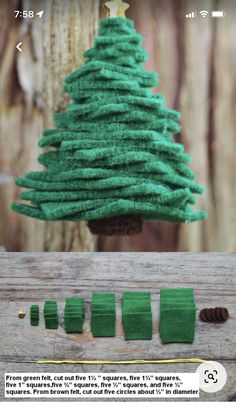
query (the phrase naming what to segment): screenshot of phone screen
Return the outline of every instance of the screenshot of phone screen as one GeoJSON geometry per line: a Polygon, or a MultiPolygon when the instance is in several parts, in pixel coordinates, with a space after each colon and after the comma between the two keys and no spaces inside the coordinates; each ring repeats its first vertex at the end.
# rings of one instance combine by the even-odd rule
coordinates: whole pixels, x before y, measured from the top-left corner
{"type": "MultiPolygon", "coordinates": [[[[132,20],[136,31],[143,36],[142,46],[147,53],[146,61],[137,64],[143,64],[146,72],[158,72],[158,84],[151,88],[151,92],[163,95],[167,106],[180,113],[180,130],[176,130],[175,141],[183,144],[185,151],[191,158],[189,165],[194,173],[196,182],[203,187],[204,192],[196,197],[196,204],[192,203],[196,211],[204,211],[206,217],[199,222],[176,224],[149,222],[145,223],[144,232],[139,236],[127,241],[122,238],[100,239],[99,246],[100,250],[195,251],[234,251],[235,247],[236,162],[235,158],[236,120],[235,102],[236,98],[236,3],[232,0],[175,0],[129,0],[129,7],[125,12],[126,18],[132,20]]],[[[2,245],[9,250],[39,250],[43,248],[42,225],[38,221],[23,217],[11,211],[11,203],[19,199],[19,186],[15,186],[15,178],[32,171],[39,171],[43,168],[37,157],[51,147],[39,145],[43,130],[56,128],[54,112],[63,112],[73,101],[65,86],[65,78],[87,62],[86,50],[92,48],[98,34],[100,21],[107,16],[108,11],[104,6],[105,1],[93,0],[24,0],[2,0],[0,4],[1,21],[0,52],[0,112],[1,116],[0,153],[0,234],[3,238],[2,245]],[[32,237],[33,228],[38,228],[38,237],[32,237]]],[[[91,86],[89,100],[96,100],[96,93],[91,86]]],[[[106,140],[97,139],[97,148],[105,146],[106,140]]],[[[110,54],[104,45],[104,55],[110,54]]],[[[105,88],[110,79],[105,78],[104,83],[105,88]]],[[[130,56],[126,48],[128,61],[130,56]]],[[[126,47],[125,41],[121,46],[126,47]]]]}

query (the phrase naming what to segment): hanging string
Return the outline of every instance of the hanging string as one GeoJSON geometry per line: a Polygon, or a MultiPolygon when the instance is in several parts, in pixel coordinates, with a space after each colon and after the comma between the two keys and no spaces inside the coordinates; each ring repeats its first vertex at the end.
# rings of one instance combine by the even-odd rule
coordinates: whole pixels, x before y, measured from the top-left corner
{"type": "Polygon", "coordinates": [[[190,363],[203,363],[207,361],[201,358],[195,357],[197,358],[185,358],[154,360],[146,360],[148,359],[140,360],[39,360],[35,363],[40,364],[74,364],[95,365],[101,365],[105,364],[112,365],[124,365],[147,364],[167,364],[190,363]]]}

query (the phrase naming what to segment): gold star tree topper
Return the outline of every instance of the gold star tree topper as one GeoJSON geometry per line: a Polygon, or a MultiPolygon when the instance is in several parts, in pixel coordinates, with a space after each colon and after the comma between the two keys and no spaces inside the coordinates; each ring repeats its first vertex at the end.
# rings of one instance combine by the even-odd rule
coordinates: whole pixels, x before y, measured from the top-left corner
{"type": "Polygon", "coordinates": [[[121,0],[115,0],[104,3],[104,6],[108,12],[108,16],[111,17],[126,17],[125,13],[126,11],[130,6],[130,5],[126,3],[121,0]]]}

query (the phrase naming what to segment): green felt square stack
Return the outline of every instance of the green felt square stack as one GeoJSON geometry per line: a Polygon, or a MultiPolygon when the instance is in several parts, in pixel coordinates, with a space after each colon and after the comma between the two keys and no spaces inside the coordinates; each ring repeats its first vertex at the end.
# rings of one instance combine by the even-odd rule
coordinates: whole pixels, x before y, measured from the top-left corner
{"type": "Polygon", "coordinates": [[[81,333],[83,332],[84,312],[84,300],[81,298],[77,297],[73,297],[71,298],[67,298],[65,303],[64,314],[64,328],[67,334],[68,333],[81,333]]]}
{"type": "Polygon", "coordinates": [[[45,167],[45,171],[30,172],[16,179],[16,185],[29,189],[20,193],[20,198],[25,201],[13,203],[12,209],[19,213],[42,220],[55,221],[88,221],[88,227],[94,235],[132,235],[142,232],[143,220],[162,220],[177,223],[191,222],[203,219],[206,215],[204,211],[195,211],[192,207],[195,202],[195,194],[203,194],[203,188],[195,182],[195,175],[189,166],[190,156],[185,153],[184,146],[174,140],[174,135],[180,132],[179,119],[180,115],[177,111],[167,108],[162,94],[155,94],[150,90],[158,84],[157,73],[146,72],[144,66],[147,55],[141,44],[143,38],[135,30],[133,21],[125,17],[125,9],[129,6],[121,0],[116,0],[106,3],[109,16],[101,20],[98,34],[92,48],[84,52],[85,64],[65,78],[64,90],[71,95],[72,102],[65,111],[54,115],[56,128],[45,130],[39,143],[39,147],[48,149],[38,157],[38,161],[45,167]]]}
{"type": "Polygon", "coordinates": [[[125,340],[148,340],[152,339],[152,322],[151,299],[151,294],[148,292],[124,292],[122,298],[122,321],[124,333],[125,340]]]}
{"type": "Polygon", "coordinates": [[[176,288],[174,289],[161,289],[160,294],[160,335],[163,343],[174,343],[181,342],[192,343],[194,340],[195,332],[196,310],[196,305],[195,305],[193,289],[189,288],[176,288]]]}
{"type": "Polygon", "coordinates": [[[114,337],[116,333],[116,314],[115,295],[111,293],[93,293],[92,297],[91,312],[91,331],[94,337],[114,337]]]}
{"type": "Polygon", "coordinates": [[[30,307],[30,322],[31,326],[38,326],[39,322],[39,306],[36,304],[32,304],[30,307]]]}
{"type": "Polygon", "coordinates": [[[47,300],[46,302],[45,300],[44,308],[43,313],[44,311],[45,328],[48,329],[57,329],[58,327],[58,319],[57,306],[57,302],[52,300],[47,300]]]}

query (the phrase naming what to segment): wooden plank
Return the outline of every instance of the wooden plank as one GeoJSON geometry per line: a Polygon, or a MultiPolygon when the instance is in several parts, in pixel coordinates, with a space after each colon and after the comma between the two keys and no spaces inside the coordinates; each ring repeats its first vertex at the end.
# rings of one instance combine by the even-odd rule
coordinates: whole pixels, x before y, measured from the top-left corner
{"type": "MultiPolygon", "coordinates": [[[[34,362],[38,359],[113,359],[117,360],[130,359],[153,359],[191,357],[199,357],[220,361],[225,367],[230,377],[226,387],[218,393],[219,400],[226,400],[235,392],[236,356],[236,255],[220,253],[214,254],[164,253],[114,254],[36,253],[15,253],[11,254],[2,252],[0,256],[0,314],[2,322],[8,322],[0,325],[1,348],[0,353],[0,361],[3,371],[9,366],[15,371],[56,371],[60,372],[87,371],[132,371],[132,367],[120,366],[100,366],[96,367],[78,366],[36,366],[34,362]],[[221,325],[207,324],[197,320],[196,338],[193,344],[175,344],[161,345],[158,326],[159,304],[159,290],[163,287],[194,287],[198,311],[204,307],[227,306],[230,313],[229,321],[221,325]],[[120,303],[122,292],[126,290],[151,290],[154,327],[152,341],[125,341],[122,332],[120,303]],[[89,331],[90,307],[91,295],[93,291],[112,291],[116,293],[117,309],[117,337],[109,339],[103,338],[94,339],[89,331]],[[63,328],[63,302],[66,296],[77,295],[84,297],[86,304],[84,334],[67,335],[63,328]],[[45,330],[42,317],[43,302],[47,299],[56,299],[58,302],[60,322],[58,330],[45,330]],[[39,327],[31,327],[29,321],[29,307],[34,301],[40,304],[41,316],[39,327]],[[17,312],[21,309],[28,313],[24,320],[18,319],[17,312]]],[[[151,365],[140,367],[133,367],[133,371],[156,372],[190,372],[195,371],[197,366],[193,364],[184,365],[158,366],[151,365]]],[[[214,400],[213,395],[201,393],[201,400],[214,400]]]]}
{"type": "Polygon", "coordinates": [[[236,245],[236,235],[232,230],[233,227],[235,231],[236,179],[236,117],[235,100],[236,78],[235,72],[236,58],[236,49],[235,2],[230,0],[226,3],[222,0],[218,2],[219,10],[227,10],[227,15],[224,19],[220,19],[215,26],[215,40],[213,70],[213,74],[215,82],[215,87],[213,96],[214,100],[214,108],[212,113],[214,124],[210,147],[211,157],[211,176],[213,181],[212,188],[213,203],[212,226],[209,236],[215,236],[214,243],[209,239],[210,244],[209,250],[215,249],[221,251],[235,251],[236,245]]]}
{"type": "MultiPolygon", "coordinates": [[[[127,14],[134,22],[137,32],[143,35],[143,47],[148,51],[148,59],[145,65],[147,71],[159,72],[159,85],[152,90],[165,94],[166,104],[172,108],[177,108],[177,103],[179,91],[179,61],[180,59],[178,47],[178,30],[176,14],[180,6],[179,0],[174,2],[171,0],[130,0],[130,8],[127,14]]],[[[144,226],[143,233],[132,237],[115,237],[99,238],[99,249],[106,251],[175,251],[177,246],[177,238],[178,226],[167,222],[150,222],[145,221],[144,226]]]]}
{"type": "MultiPolygon", "coordinates": [[[[47,223],[12,213],[9,206],[19,195],[19,191],[14,184],[14,177],[29,171],[43,169],[37,162],[37,157],[42,151],[37,147],[43,128],[53,127],[52,113],[56,110],[63,110],[69,102],[69,97],[63,92],[63,80],[66,75],[74,70],[83,63],[83,51],[91,46],[96,33],[99,14],[99,0],[88,0],[81,5],[77,0],[71,0],[67,3],[58,0],[52,1],[42,0],[40,6],[44,13],[43,19],[35,18],[29,23],[25,18],[17,22],[14,17],[14,9],[19,8],[19,2],[12,2],[11,8],[8,1],[4,0],[0,6],[0,10],[3,21],[7,21],[3,28],[5,40],[0,51],[3,55],[1,63],[0,78],[1,102],[0,110],[1,144],[0,164],[3,182],[0,176],[0,234],[1,238],[0,245],[4,246],[11,251],[41,251],[45,250],[66,251],[89,251],[94,250],[96,241],[90,234],[84,223],[47,223]],[[21,40],[23,44],[23,53],[18,52],[14,46],[21,40]]],[[[23,9],[38,10],[38,0],[25,0],[22,5],[23,9]]]]}

